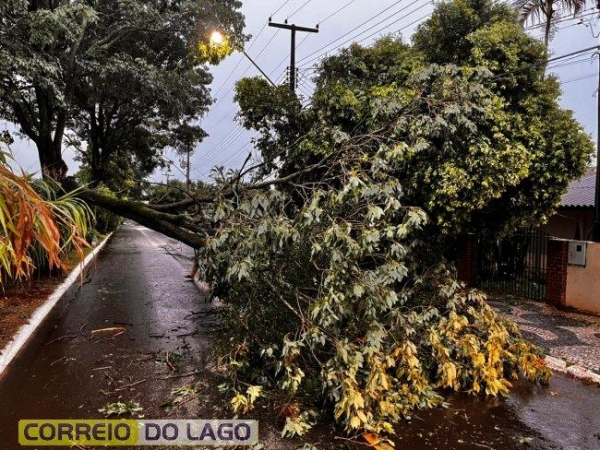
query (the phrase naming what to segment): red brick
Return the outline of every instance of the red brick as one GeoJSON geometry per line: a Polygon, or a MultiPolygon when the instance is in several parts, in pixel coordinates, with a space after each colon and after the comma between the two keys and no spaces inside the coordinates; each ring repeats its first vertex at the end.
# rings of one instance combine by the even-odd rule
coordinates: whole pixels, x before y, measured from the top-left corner
{"type": "Polygon", "coordinates": [[[568,254],[568,241],[555,239],[548,241],[548,255],[546,281],[546,301],[558,307],[565,306],[566,300],[567,276],[568,254]]]}
{"type": "Polygon", "coordinates": [[[477,247],[475,235],[469,234],[459,238],[458,250],[457,271],[458,279],[463,282],[472,287],[476,286],[477,280],[477,247]]]}

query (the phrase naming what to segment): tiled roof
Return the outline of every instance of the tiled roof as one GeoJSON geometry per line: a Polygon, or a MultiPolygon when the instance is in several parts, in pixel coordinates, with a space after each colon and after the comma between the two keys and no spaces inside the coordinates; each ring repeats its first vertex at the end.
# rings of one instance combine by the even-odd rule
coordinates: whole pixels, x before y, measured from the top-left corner
{"type": "Polygon", "coordinates": [[[595,168],[590,168],[587,172],[581,179],[571,182],[569,186],[566,194],[564,194],[561,200],[561,206],[566,207],[594,207],[595,201],[595,193],[596,177],[595,168]]]}

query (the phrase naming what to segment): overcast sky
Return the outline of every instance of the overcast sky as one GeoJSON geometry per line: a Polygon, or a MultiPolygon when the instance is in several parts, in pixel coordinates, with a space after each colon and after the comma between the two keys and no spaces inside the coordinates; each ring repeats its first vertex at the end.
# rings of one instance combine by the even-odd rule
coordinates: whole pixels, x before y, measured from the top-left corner
{"type": "MultiPolygon", "coordinates": [[[[356,41],[366,46],[385,34],[400,33],[408,41],[418,25],[430,15],[434,7],[430,0],[246,0],[242,9],[246,19],[246,32],[254,37],[246,46],[246,51],[275,82],[284,82],[289,63],[290,32],[266,26],[270,15],[276,23],[286,20],[297,25],[313,27],[319,23],[320,33],[297,33],[297,64],[300,70],[298,94],[307,99],[312,91],[311,70],[320,58],[356,41]]],[[[235,81],[245,76],[256,76],[260,73],[241,53],[234,53],[213,70],[214,79],[211,89],[216,102],[201,123],[210,136],[199,144],[191,158],[191,179],[208,180],[212,166],[239,167],[252,149],[250,142],[251,135],[240,127],[235,120],[237,108],[232,99],[235,81]]],[[[550,71],[558,75],[563,89],[561,105],[572,110],[587,132],[596,136],[596,91],[598,83],[598,60],[592,58],[593,50],[584,54],[552,64],[550,71]]],[[[559,56],[596,45],[598,41],[589,28],[568,17],[559,24],[559,30],[551,44],[552,56],[559,56]]],[[[17,162],[29,172],[39,171],[39,166],[35,145],[19,140],[13,147],[17,162]]],[[[174,162],[170,176],[184,180],[184,172],[176,155],[168,151],[165,156],[174,162]]],[[[71,172],[78,170],[71,151],[66,148],[64,155],[71,172]]],[[[584,12],[586,19],[594,19],[592,27],[596,33],[600,33],[600,25],[595,25],[596,15],[591,10],[584,12]]],[[[155,179],[164,179],[164,170],[153,175],[155,179]]],[[[538,27],[529,32],[536,36],[542,36],[538,27]]]]}

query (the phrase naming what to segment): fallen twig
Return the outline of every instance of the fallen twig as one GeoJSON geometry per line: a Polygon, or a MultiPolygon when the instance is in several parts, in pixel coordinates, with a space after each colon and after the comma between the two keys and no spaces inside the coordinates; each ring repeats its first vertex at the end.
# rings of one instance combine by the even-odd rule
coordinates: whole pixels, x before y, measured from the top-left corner
{"type": "Polygon", "coordinates": [[[207,310],[195,312],[192,311],[191,313],[183,317],[186,319],[192,316],[197,315],[202,315],[215,314],[218,312],[214,309],[209,309],[207,310]]]}
{"type": "Polygon", "coordinates": [[[172,412],[176,410],[177,408],[195,398],[198,398],[198,396],[196,393],[195,395],[191,395],[187,398],[173,405],[173,406],[167,414],[167,416],[170,416],[172,412]]]}
{"type": "Polygon", "coordinates": [[[175,375],[164,377],[160,377],[156,379],[160,380],[166,380],[170,379],[179,378],[200,374],[204,372],[204,370],[199,370],[197,371],[191,372],[184,374],[175,375]]]}
{"type": "Polygon", "coordinates": [[[137,381],[137,382],[126,385],[120,387],[115,389],[114,392],[117,392],[125,390],[131,388],[147,381],[146,379],[142,379],[144,380],[137,381]]]}
{"type": "Polygon", "coordinates": [[[64,335],[66,336],[61,336],[50,341],[45,344],[46,345],[48,345],[54,342],[59,341],[63,339],[75,338],[78,336],[74,335],[64,335]]]}
{"type": "Polygon", "coordinates": [[[67,358],[65,357],[67,356],[64,356],[60,358],[51,363],[50,366],[52,366],[57,363],[67,358]]]}
{"type": "Polygon", "coordinates": [[[109,327],[107,328],[92,330],[91,333],[93,335],[97,333],[112,332],[117,332],[113,337],[117,336],[125,332],[127,328],[121,327],[109,327]]]}

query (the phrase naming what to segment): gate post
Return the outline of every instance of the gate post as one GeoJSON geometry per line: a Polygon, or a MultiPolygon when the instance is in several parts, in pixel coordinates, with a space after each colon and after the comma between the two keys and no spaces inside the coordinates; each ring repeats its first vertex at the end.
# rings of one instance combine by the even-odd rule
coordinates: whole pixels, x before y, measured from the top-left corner
{"type": "Polygon", "coordinates": [[[546,301],[554,306],[561,307],[565,306],[566,302],[567,277],[568,263],[568,241],[559,239],[550,239],[548,243],[548,253],[546,279],[546,301]]]}
{"type": "Polygon", "coordinates": [[[464,282],[466,285],[474,287],[477,283],[477,262],[476,239],[475,235],[471,233],[460,236],[458,243],[457,274],[458,280],[464,282]]]}

